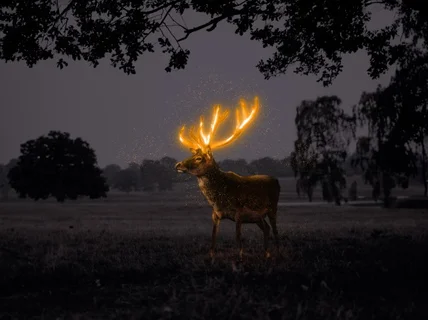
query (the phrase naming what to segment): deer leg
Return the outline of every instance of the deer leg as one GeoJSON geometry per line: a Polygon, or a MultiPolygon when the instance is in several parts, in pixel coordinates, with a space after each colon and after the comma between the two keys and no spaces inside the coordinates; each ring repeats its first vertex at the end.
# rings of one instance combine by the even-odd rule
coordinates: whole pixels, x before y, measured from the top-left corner
{"type": "Polygon", "coordinates": [[[259,228],[263,231],[264,237],[264,246],[266,258],[268,258],[270,257],[269,246],[269,240],[270,228],[266,221],[263,219],[259,221],[258,220],[257,224],[259,228]]]}
{"type": "Polygon", "coordinates": [[[241,236],[242,222],[240,218],[238,217],[236,221],[236,239],[239,249],[239,257],[242,261],[243,252],[243,248],[241,236]]]}
{"type": "Polygon", "coordinates": [[[277,222],[276,215],[277,209],[275,208],[270,212],[268,213],[268,217],[271,225],[277,249],[278,253],[279,251],[279,238],[277,226],[277,222]]]}
{"type": "Polygon", "coordinates": [[[213,226],[212,231],[212,239],[210,253],[211,258],[215,257],[214,256],[215,249],[216,243],[216,239],[219,227],[220,221],[220,220],[216,214],[213,210],[212,217],[213,226]]]}

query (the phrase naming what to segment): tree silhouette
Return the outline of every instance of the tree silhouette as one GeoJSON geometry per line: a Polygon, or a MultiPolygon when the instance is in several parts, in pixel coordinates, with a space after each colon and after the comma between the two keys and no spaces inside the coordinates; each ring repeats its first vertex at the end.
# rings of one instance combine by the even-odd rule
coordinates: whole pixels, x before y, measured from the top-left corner
{"type": "Polygon", "coordinates": [[[158,178],[157,176],[158,172],[158,167],[155,160],[145,159],[144,159],[140,167],[141,176],[143,188],[144,191],[154,191],[156,187],[156,185],[158,178]]]}
{"type": "Polygon", "coordinates": [[[310,202],[312,202],[313,191],[320,178],[317,166],[318,164],[318,156],[312,146],[306,144],[299,140],[296,140],[294,144],[294,150],[291,154],[290,163],[295,176],[297,178],[296,183],[296,191],[300,198],[300,192],[302,191],[306,193],[310,202]]]}
{"type": "Polygon", "coordinates": [[[159,160],[161,165],[162,165],[168,169],[169,169],[174,172],[175,172],[175,165],[177,162],[178,161],[174,158],[170,158],[172,157],[165,156],[159,160]]]}
{"type": "Polygon", "coordinates": [[[294,158],[293,162],[295,172],[300,174],[300,178],[314,186],[318,180],[322,182],[324,198],[329,199],[331,195],[335,200],[337,205],[340,205],[341,195],[341,189],[346,187],[345,171],[343,166],[347,157],[347,150],[355,134],[355,118],[346,114],[340,107],[341,101],[337,96],[322,96],[313,101],[304,101],[298,106],[295,120],[297,131],[297,139],[295,143],[295,150],[293,154],[294,158]]]}
{"type": "Polygon", "coordinates": [[[356,201],[358,196],[357,187],[357,182],[354,180],[351,185],[348,192],[349,192],[349,194],[348,196],[350,201],[356,201]]]}
{"type": "Polygon", "coordinates": [[[224,159],[218,163],[221,169],[225,171],[231,171],[244,176],[254,174],[254,167],[249,165],[247,161],[244,159],[236,159],[238,160],[230,159],[224,159]]]}
{"type": "Polygon", "coordinates": [[[163,191],[168,190],[172,190],[173,182],[177,182],[177,177],[178,175],[175,169],[175,165],[177,162],[177,160],[173,158],[166,156],[159,160],[160,168],[160,169],[162,173],[161,177],[162,177],[161,181],[159,181],[159,189],[162,189],[163,191]]]}
{"type": "Polygon", "coordinates": [[[9,170],[7,170],[6,165],[0,164],[0,193],[1,195],[0,200],[6,200],[9,198],[8,197],[10,186],[7,176],[9,170]]]}
{"type": "Polygon", "coordinates": [[[161,191],[171,191],[173,188],[173,179],[174,171],[170,168],[166,166],[162,165],[160,161],[155,162],[157,178],[158,190],[161,191]]]}
{"type": "Polygon", "coordinates": [[[140,166],[139,164],[135,162],[132,162],[128,164],[128,169],[132,172],[135,177],[134,176],[133,181],[135,181],[135,183],[133,186],[135,191],[139,191],[143,188],[143,184],[140,166]]]}
{"type": "Polygon", "coordinates": [[[352,165],[361,169],[363,173],[364,183],[372,185],[372,197],[376,202],[380,195],[380,182],[381,172],[377,149],[372,137],[362,136],[358,137],[356,145],[356,151],[354,156],[352,160],[352,165]]]}
{"type": "Polygon", "coordinates": [[[136,173],[132,168],[128,167],[128,168],[119,171],[116,175],[114,181],[114,188],[128,193],[132,191],[133,190],[138,190],[138,188],[140,184],[138,180],[139,176],[136,173]]]}
{"type": "Polygon", "coordinates": [[[323,200],[324,200],[330,203],[331,202],[333,201],[333,191],[331,187],[331,185],[327,179],[324,179],[321,183],[322,190],[322,194],[323,200]]]}
{"type": "Polygon", "coordinates": [[[269,157],[264,157],[250,162],[249,167],[251,172],[257,174],[266,174],[280,177],[288,175],[289,171],[285,161],[280,160],[269,157]]]}
{"type": "Polygon", "coordinates": [[[50,196],[52,196],[62,203],[66,198],[74,200],[79,196],[88,196],[92,199],[102,197],[106,197],[106,193],[109,189],[103,176],[101,170],[97,166],[97,162],[95,153],[88,143],[79,138],[71,139],[69,134],[57,131],[50,131],[47,136],[42,136],[35,140],[30,140],[21,145],[21,154],[16,165],[9,171],[8,176],[11,186],[18,194],[22,198],[28,197],[35,200],[46,199],[50,196]]]}
{"type": "Polygon", "coordinates": [[[9,184],[9,182],[7,178],[6,166],[2,164],[0,164],[0,191],[3,195],[4,189],[6,189],[9,184]]]}
{"type": "Polygon", "coordinates": [[[373,190],[374,198],[381,189],[384,196],[384,205],[388,207],[392,189],[395,188],[397,181],[402,187],[406,187],[409,176],[416,174],[416,156],[412,148],[412,142],[410,137],[406,131],[409,125],[404,124],[410,120],[408,112],[404,110],[402,106],[397,103],[393,85],[385,88],[379,86],[374,92],[370,93],[363,92],[358,106],[354,106],[354,113],[358,118],[361,126],[368,126],[368,136],[360,138],[357,144],[357,159],[355,159],[355,165],[359,165],[364,171],[365,180],[373,186],[373,190]]]}
{"type": "Polygon", "coordinates": [[[109,164],[111,165],[107,165],[103,170],[103,175],[106,179],[107,182],[110,187],[114,187],[118,173],[121,171],[121,167],[119,165],[115,164],[109,164]]]}
{"type": "Polygon", "coordinates": [[[160,50],[171,57],[165,71],[184,68],[188,62],[190,51],[184,47],[185,40],[196,32],[213,30],[222,22],[234,25],[236,35],[248,34],[252,39],[273,50],[272,56],[256,65],[266,78],[286,73],[291,67],[298,74],[313,74],[327,86],[342,70],[342,57],[346,54],[354,53],[362,49],[366,50],[371,58],[368,72],[372,78],[376,78],[407,54],[407,39],[420,44],[425,48],[428,34],[427,10],[413,0],[346,1],[340,0],[321,0],[317,1],[297,0],[221,0],[214,1],[196,0],[111,1],[107,0],[90,0],[86,1],[68,0],[62,5],[52,0],[26,1],[5,1],[0,6],[0,59],[7,61],[24,60],[30,67],[42,60],[57,59],[58,68],[65,67],[69,59],[86,61],[95,67],[104,58],[109,58],[112,66],[120,68],[129,75],[135,73],[135,63],[140,56],[160,50]],[[373,30],[369,25],[372,20],[371,11],[374,5],[395,14],[392,22],[387,26],[373,30]],[[206,21],[196,25],[187,25],[184,16],[190,11],[206,14],[206,21]],[[392,42],[399,32],[403,31],[402,42],[392,42]]]}
{"type": "Polygon", "coordinates": [[[284,159],[280,160],[280,164],[283,170],[283,175],[286,177],[290,177],[294,175],[291,165],[291,152],[290,155],[285,157],[284,159]]]}
{"type": "Polygon", "coordinates": [[[12,159],[5,165],[0,165],[0,189],[1,199],[3,200],[7,200],[8,198],[11,187],[9,182],[8,175],[9,171],[15,166],[18,160],[16,159],[12,159]]]}
{"type": "Polygon", "coordinates": [[[398,109],[397,111],[400,115],[396,127],[396,131],[400,131],[400,136],[405,139],[413,142],[418,147],[420,155],[419,159],[421,170],[421,176],[424,187],[424,195],[426,198],[428,190],[427,177],[428,156],[425,141],[428,134],[428,54],[422,52],[416,48],[412,53],[407,56],[405,62],[395,73],[389,85],[391,93],[394,99],[394,107],[398,109]]]}
{"type": "Polygon", "coordinates": [[[160,160],[154,160],[144,159],[141,165],[140,169],[144,191],[154,191],[157,185],[159,191],[163,191],[172,190],[175,173],[174,167],[176,163],[176,159],[165,157],[160,160]]]}

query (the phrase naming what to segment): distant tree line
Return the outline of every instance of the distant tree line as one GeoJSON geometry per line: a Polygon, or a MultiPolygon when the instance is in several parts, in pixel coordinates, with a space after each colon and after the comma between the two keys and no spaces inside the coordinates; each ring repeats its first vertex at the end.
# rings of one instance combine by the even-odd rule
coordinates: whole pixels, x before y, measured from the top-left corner
{"type": "MultiPolygon", "coordinates": [[[[118,164],[110,164],[103,169],[103,174],[110,188],[125,192],[138,191],[165,191],[172,190],[174,183],[184,182],[190,180],[192,176],[177,174],[174,168],[177,160],[170,157],[164,157],[159,160],[152,160],[146,159],[141,162],[141,164],[131,163],[127,167],[122,169],[118,164]]],[[[267,174],[280,177],[288,176],[292,176],[293,172],[286,159],[282,160],[275,159],[267,157],[248,162],[244,159],[236,159],[238,160],[226,159],[219,162],[219,166],[226,171],[232,171],[242,175],[261,174],[267,174]]]]}
{"type": "MultiPolygon", "coordinates": [[[[130,163],[125,169],[116,164],[110,164],[103,169],[99,168],[94,150],[90,147],[88,143],[80,138],[72,139],[69,133],[57,131],[50,131],[49,133],[34,140],[29,140],[21,145],[21,154],[18,159],[13,159],[6,165],[0,165],[0,200],[7,200],[11,189],[14,189],[20,198],[30,198],[36,200],[42,200],[53,196],[57,201],[62,202],[68,199],[74,200],[81,197],[88,197],[93,198],[106,197],[108,191],[113,189],[125,192],[140,191],[148,192],[159,191],[169,191],[173,189],[173,184],[190,180],[191,176],[177,174],[174,167],[178,160],[170,157],[164,157],[159,160],[144,159],[141,163],[130,163]]],[[[219,162],[220,167],[226,171],[233,171],[241,175],[260,174],[268,174],[276,176],[291,176],[292,172],[288,158],[281,160],[266,157],[249,162],[244,159],[233,160],[227,159],[219,162]]]]}
{"type": "MultiPolygon", "coordinates": [[[[291,164],[297,180],[296,188],[298,193],[303,191],[311,201],[313,190],[317,184],[322,187],[324,199],[328,201],[334,200],[339,206],[343,197],[342,192],[346,187],[346,175],[352,172],[362,175],[366,184],[372,186],[372,196],[376,200],[381,196],[387,208],[390,204],[392,190],[397,187],[407,188],[412,181],[424,184],[424,196],[427,197],[427,157],[426,142],[428,134],[428,56],[415,48],[397,70],[386,87],[379,86],[374,92],[363,92],[359,101],[353,108],[351,114],[345,113],[341,106],[341,100],[336,96],[323,96],[311,101],[305,100],[297,108],[295,121],[297,132],[297,137],[291,157],[291,164]],[[349,146],[353,140],[356,144],[356,151],[349,155],[349,146]],[[356,136],[356,128],[364,130],[364,134],[356,136]]],[[[355,198],[356,184],[352,185],[349,195],[355,198]]]]}
{"type": "Polygon", "coordinates": [[[178,162],[174,159],[169,157],[164,157],[159,160],[151,160],[147,159],[143,160],[141,164],[131,163],[127,167],[123,169],[117,164],[110,164],[103,169],[103,176],[105,177],[110,188],[125,192],[138,191],[165,191],[172,190],[173,186],[173,182],[176,182],[178,177],[174,169],[174,165],[178,162]]]}
{"type": "MultiPolygon", "coordinates": [[[[116,190],[125,192],[140,191],[167,191],[172,190],[174,183],[186,182],[192,179],[192,176],[177,174],[174,167],[178,160],[167,156],[157,160],[144,159],[140,164],[134,162],[123,168],[116,164],[111,164],[102,169],[102,176],[106,179],[106,183],[110,190],[116,190]]],[[[293,177],[294,173],[291,164],[291,159],[289,155],[283,159],[276,159],[269,157],[265,157],[255,160],[249,162],[244,159],[225,159],[219,162],[219,166],[225,171],[231,171],[241,175],[266,174],[278,177],[293,177]]],[[[11,159],[6,165],[0,164],[0,200],[7,200],[11,189],[12,189],[8,176],[9,171],[18,163],[18,159],[11,159]]],[[[349,157],[345,163],[344,167],[348,175],[361,175],[362,171],[357,167],[352,167],[351,162],[353,158],[349,157]]]]}

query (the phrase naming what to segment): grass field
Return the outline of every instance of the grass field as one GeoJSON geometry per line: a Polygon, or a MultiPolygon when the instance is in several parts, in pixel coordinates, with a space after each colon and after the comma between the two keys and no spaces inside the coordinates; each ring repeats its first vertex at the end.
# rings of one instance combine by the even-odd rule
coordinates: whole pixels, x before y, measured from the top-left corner
{"type": "MultiPolygon", "coordinates": [[[[245,253],[243,262],[238,264],[233,222],[221,221],[216,260],[212,261],[208,258],[211,231],[210,210],[191,188],[162,194],[113,194],[105,200],[56,203],[52,201],[36,202],[14,200],[0,204],[0,319],[255,319],[428,319],[426,303],[428,299],[428,214],[425,210],[383,209],[379,207],[362,207],[323,205],[311,207],[281,207],[278,214],[281,243],[280,251],[269,260],[264,259],[261,232],[255,225],[244,225],[243,232],[245,253]]],[[[297,201],[291,190],[283,189],[282,200],[297,201]]]]}

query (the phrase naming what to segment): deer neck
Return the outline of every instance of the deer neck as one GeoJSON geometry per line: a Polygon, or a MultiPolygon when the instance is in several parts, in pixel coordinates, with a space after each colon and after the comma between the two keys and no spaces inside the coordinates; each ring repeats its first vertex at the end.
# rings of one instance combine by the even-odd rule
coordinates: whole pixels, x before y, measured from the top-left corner
{"type": "Polygon", "coordinates": [[[208,169],[203,175],[197,176],[198,182],[199,180],[199,185],[204,185],[213,183],[219,179],[221,175],[221,171],[217,164],[215,163],[214,162],[213,166],[208,169]]]}
{"type": "Polygon", "coordinates": [[[199,189],[200,189],[202,193],[205,197],[210,205],[214,207],[218,199],[218,188],[221,183],[222,179],[222,172],[217,165],[215,165],[207,171],[201,176],[197,176],[199,189]]]}

